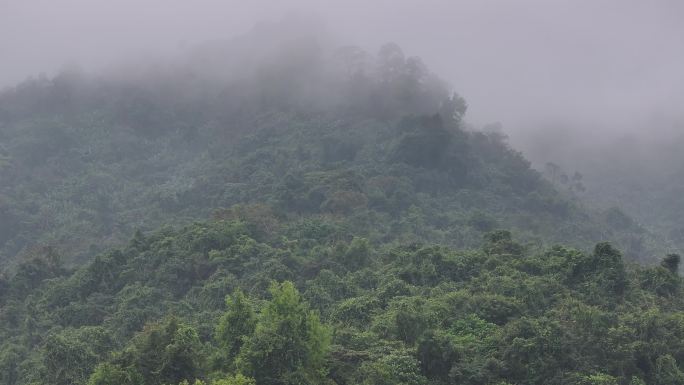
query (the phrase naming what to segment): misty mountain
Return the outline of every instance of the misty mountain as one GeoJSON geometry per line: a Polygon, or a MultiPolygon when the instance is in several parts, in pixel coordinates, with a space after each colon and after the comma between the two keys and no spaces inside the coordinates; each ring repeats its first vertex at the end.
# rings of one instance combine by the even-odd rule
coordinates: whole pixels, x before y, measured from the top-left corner
{"type": "Polygon", "coordinates": [[[386,44],[375,55],[353,46],[332,47],[326,39],[283,23],[261,25],[248,34],[226,41],[214,41],[191,49],[188,56],[93,76],[75,67],[52,78],[31,78],[0,94],[0,200],[2,260],[8,263],[51,246],[71,262],[83,261],[108,246],[122,243],[137,230],[151,230],[163,224],[179,224],[210,217],[216,210],[240,204],[264,204],[289,220],[309,220],[329,224],[346,237],[365,236],[376,242],[432,242],[459,247],[476,247],[486,232],[498,228],[511,228],[526,242],[538,245],[562,242],[582,247],[607,239],[620,245],[632,259],[649,260],[663,251],[657,239],[635,223],[625,227],[612,225],[604,213],[587,210],[580,202],[556,192],[518,151],[511,149],[501,131],[467,130],[462,121],[468,105],[417,57],[407,57],[396,44],[386,44]]]}
{"type": "Polygon", "coordinates": [[[617,149],[569,129],[556,136],[539,135],[525,147],[540,170],[509,142],[501,124],[476,125],[468,120],[466,100],[418,57],[407,55],[398,44],[387,43],[374,50],[343,44],[315,22],[296,17],[258,25],[246,34],[184,47],[181,52],[134,61],[92,73],[73,65],[52,76],[35,76],[0,92],[0,385],[509,385],[657,385],[684,384],[684,299],[679,256],[670,244],[683,245],[677,237],[681,175],[664,165],[679,165],[678,147],[664,139],[650,150],[626,139],[617,149]],[[587,142],[595,152],[579,150],[587,142]]]}

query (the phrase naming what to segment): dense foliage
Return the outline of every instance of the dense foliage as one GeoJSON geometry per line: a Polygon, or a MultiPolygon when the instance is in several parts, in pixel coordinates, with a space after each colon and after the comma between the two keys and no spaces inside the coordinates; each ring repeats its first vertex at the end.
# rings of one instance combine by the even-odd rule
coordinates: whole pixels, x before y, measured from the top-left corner
{"type": "Polygon", "coordinates": [[[674,254],[650,269],[626,264],[617,250],[602,242],[590,254],[558,246],[534,254],[512,240],[508,231],[489,232],[480,250],[459,251],[437,246],[419,245],[374,248],[366,239],[341,240],[325,229],[325,223],[308,221],[281,223],[256,213],[244,220],[218,220],[134,237],[127,247],[111,250],[76,270],[65,270],[50,255],[20,264],[15,275],[2,281],[0,324],[0,384],[175,384],[197,380],[214,384],[479,384],[502,383],[529,384],[680,384],[684,376],[677,365],[684,359],[684,323],[681,279],[678,275],[679,257],[674,254]],[[267,229],[261,225],[266,222],[275,224],[267,229]]]}
{"type": "Polygon", "coordinates": [[[267,27],[244,37],[195,49],[186,65],[155,67],[152,72],[99,78],[75,71],[29,80],[0,94],[0,324],[0,385],[252,385],[641,384],[684,384],[684,318],[678,254],[668,254],[659,265],[655,255],[666,255],[658,239],[617,208],[595,213],[542,177],[498,130],[466,130],[463,120],[467,105],[416,58],[406,58],[397,45],[387,44],[374,56],[352,46],[331,51],[309,38],[278,37],[267,27]],[[629,264],[634,260],[652,262],[649,268],[629,264]]]}
{"type": "MultiPolygon", "coordinates": [[[[75,71],[65,72],[52,79],[31,79],[0,95],[0,263],[9,264],[51,245],[71,263],[85,261],[110,246],[121,244],[138,229],[150,231],[164,224],[184,224],[209,217],[217,208],[243,203],[269,203],[281,215],[293,218],[307,216],[342,227],[377,244],[392,241],[428,241],[458,247],[475,247],[485,232],[498,228],[512,228],[524,241],[536,244],[562,242],[582,248],[600,241],[614,241],[633,259],[647,260],[660,253],[661,243],[637,224],[616,227],[603,213],[586,210],[577,202],[560,194],[532,168],[521,154],[509,148],[502,133],[465,130],[461,121],[467,106],[415,58],[405,58],[398,46],[386,45],[374,59],[355,48],[343,48],[328,56],[310,45],[294,49],[297,66],[265,67],[250,76],[211,83],[198,75],[191,76],[179,68],[126,79],[97,78],[75,71]],[[326,57],[344,69],[322,81],[313,81],[332,65],[319,63],[326,57]],[[302,85],[313,83],[328,91],[322,95],[302,85]],[[276,71],[278,82],[270,82],[271,73],[276,71]],[[343,96],[332,97],[331,88],[343,96]],[[318,103],[310,103],[313,92],[318,103]]],[[[295,60],[288,55],[278,63],[295,60]]]]}

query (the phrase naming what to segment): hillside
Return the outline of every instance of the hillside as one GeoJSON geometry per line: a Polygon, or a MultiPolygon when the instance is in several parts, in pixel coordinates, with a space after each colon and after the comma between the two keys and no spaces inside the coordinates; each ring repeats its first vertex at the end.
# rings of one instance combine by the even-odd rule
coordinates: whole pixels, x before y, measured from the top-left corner
{"type": "Polygon", "coordinates": [[[668,256],[659,267],[644,268],[626,264],[617,250],[602,242],[591,254],[559,246],[537,253],[526,250],[505,231],[490,233],[480,249],[465,252],[437,246],[372,247],[366,239],[330,242],[337,236],[322,225],[279,221],[264,214],[248,213],[237,219],[196,223],[176,231],[168,229],[146,235],[138,234],[124,247],[110,250],[77,270],[66,270],[53,256],[21,263],[13,276],[0,281],[0,384],[103,385],[151,385],[188,383],[235,384],[349,384],[386,385],[494,384],[679,384],[684,376],[676,364],[684,359],[684,326],[681,279],[678,275],[679,256],[668,256]]]}
{"type": "Polygon", "coordinates": [[[553,185],[543,180],[522,155],[509,147],[502,132],[466,130],[463,120],[467,104],[417,58],[405,56],[399,47],[389,43],[373,56],[356,47],[329,48],[307,35],[279,36],[275,27],[265,26],[237,39],[200,46],[172,64],[157,64],[97,77],[72,68],[51,78],[30,79],[0,94],[0,260],[7,266],[50,247],[70,265],[87,261],[99,252],[123,243],[138,230],[149,231],[164,225],[180,226],[239,204],[257,204],[260,210],[272,210],[281,220],[313,222],[338,233],[340,239],[363,236],[374,244],[428,242],[462,248],[477,246],[486,232],[501,228],[512,230],[521,241],[538,246],[563,243],[584,249],[599,241],[614,241],[630,259],[653,262],[666,250],[665,244],[636,224],[614,226],[609,213],[588,210],[578,201],[558,193],[553,185]]]}
{"type": "Polygon", "coordinates": [[[386,44],[374,55],[351,45],[333,48],[322,36],[267,23],[236,39],[206,43],[171,59],[121,68],[97,75],[71,68],[51,77],[32,78],[0,94],[0,385],[447,385],[528,384],[597,385],[684,384],[684,308],[679,254],[669,253],[669,245],[618,208],[597,211],[552,179],[542,177],[494,125],[474,130],[466,121],[467,103],[417,57],[407,57],[396,44],[386,44]]]}

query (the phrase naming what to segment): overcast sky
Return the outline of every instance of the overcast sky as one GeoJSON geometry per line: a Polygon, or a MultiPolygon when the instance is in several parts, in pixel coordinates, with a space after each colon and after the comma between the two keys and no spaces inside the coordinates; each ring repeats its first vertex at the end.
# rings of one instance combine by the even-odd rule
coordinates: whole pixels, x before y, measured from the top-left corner
{"type": "Polygon", "coordinates": [[[67,64],[79,64],[87,70],[96,70],[133,56],[177,51],[188,45],[210,39],[225,38],[249,30],[254,23],[295,13],[318,17],[344,41],[372,49],[387,41],[397,42],[408,55],[418,55],[470,102],[469,119],[478,124],[500,120],[509,131],[521,130],[532,123],[572,120],[578,125],[617,129],[653,117],[680,118],[684,107],[684,0],[346,0],[342,1],[264,0],[0,0],[0,86],[11,85],[32,74],[50,73],[67,64]]]}

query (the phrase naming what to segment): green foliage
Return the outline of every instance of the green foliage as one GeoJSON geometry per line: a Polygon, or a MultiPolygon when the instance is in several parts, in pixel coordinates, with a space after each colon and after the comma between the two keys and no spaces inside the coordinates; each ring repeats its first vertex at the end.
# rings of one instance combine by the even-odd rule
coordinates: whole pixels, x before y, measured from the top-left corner
{"type": "Polygon", "coordinates": [[[427,384],[427,379],[421,375],[417,360],[407,351],[401,350],[399,351],[383,352],[379,358],[375,361],[364,363],[360,369],[361,379],[360,383],[364,385],[423,385],[427,384]]]}
{"type": "Polygon", "coordinates": [[[113,359],[113,363],[100,365],[90,377],[89,385],[99,384],[103,385],[120,381],[124,384],[174,384],[186,379],[192,379],[199,376],[203,360],[201,346],[197,333],[193,328],[180,322],[172,316],[166,322],[150,325],[132,339],[128,346],[113,359]]]}
{"type": "MultiPolygon", "coordinates": [[[[598,244],[592,254],[560,246],[537,252],[520,246],[508,231],[490,232],[480,250],[460,251],[438,246],[372,246],[364,239],[332,240],[322,235],[305,242],[294,242],[284,235],[291,231],[286,225],[259,241],[250,234],[263,232],[237,218],[194,224],[178,230],[165,229],[146,235],[137,235],[129,246],[100,255],[87,265],[70,272],[57,263],[49,269],[22,268],[7,278],[0,318],[0,346],[1,384],[21,385],[35,383],[153,385],[187,383],[286,384],[354,383],[421,384],[546,383],[601,384],[678,381],[680,360],[684,359],[684,326],[681,277],[664,266],[639,267],[623,263],[621,254],[609,244],[598,244]],[[26,286],[26,271],[49,271],[46,277],[26,286]],[[271,277],[284,276],[293,280],[275,284],[271,277]]],[[[303,228],[322,232],[320,224],[306,223],[303,228]]]]}
{"type": "MultiPolygon", "coordinates": [[[[684,356],[684,306],[678,255],[669,254],[659,266],[641,267],[628,264],[619,249],[631,260],[653,258],[656,238],[619,209],[594,213],[541,177],[498,130],[468,131],[462,121],[467,105],[416,58],[406,57],[398,46],[388,43],[375,57],[349,46],[330,56],[304,42],[283,50],[285,68],[265,66],[244,79],[208,82],[205,74],[168,73],[147,82],[109,82],[75,74],[32,80],[0,94],[0,265],[6,267],[0,275],[0,385],[74,384],[101,385],[338,385],[629,384],[682,384],[684,356]],[[333,84],[316,83],[332,61],[342,73],[333,84]]],[[[562,183],[577,193],[583,177],[578,174],[562,183]]]]}
{"type": "MultiPolygon", "coordinates": [[[[433,168],[439,168],[447,166],[447,153],[452,140],[452,134],[444,128],[442,120],[438,114],[432,117],[423,117],[419,119],[407,119],[400,123],[400,129],[403,134],[400,138],[393,152],[392,157],[397,160],[404,162],[416,167],[433,168]]],[[[449,164],[450,168],[455,165],[449,164]]]]}
{"type": "Polygon", "coordinates": [[[100,328],[84,327],[76,330],[66,330],[59,333],[54,333],[47,336],[44,347],[43,362],[46,373],[55,385],[64,384],[84,384],[97,363],[105,358],[105,354],[113,345],[107,331],[100,328]]]}
{"type": "Polygon", "coordinates": [[[226,298],[227,312],[221,316],[215,332],[215,338],[220,348],[220,355],[213,360],[218,361],[217,366],[224,369],[228,367],[227,364],[231,364],[245,342],[253,333],[256,326],[256,318],[251,306],[242,291],[238,290],[231,296],[226,298]]]}
{"type": "Polygon", "coordinates": [[[254,379],[238,374],[237,375],[211,381],[207,382],[198,379],[193,382],[186,380],[181,381],[178,385],[256,385],[254,379]]]}
{"type": "Polygon", "coordinates": [[[330,342],[330,332],[327,327],[321,324],[317,315],[310,311],[291,282],[285,282],[281,284],[272,284],[270,290],[272,298],[260,313],[253,335],[246,341],[237,358],[237,365],[239,370],[253,377],[259,384],[317,384],[325,375],[325,361],[330,342]]]}
{"type": "Polygon", "coordinates": [[[586,376],[585,383],[589,385],[618,385],[618,380],[614,377],[609,375],[603,374],[597,374],[593,375],[586,376]]]}
{"type": "Polygon", "coordinates": [[[665,268],[672,273],[675,274],[678,272],[681,260],[681,257],[677,254],[668,254],[663,260],[660,265],[665,268]]]}
{"type": "Polygon", "coordinates": [[[88,380],[87,385],[132,385],[143,380],[137,373],[132,373],[123,369],[117,365],[107,363],[103,363],[98,365],[88,380]]]}
{"type": "Polygon", "coordinates": [[[655,374],[653,383],[659,385],[679,385],[684,384],[684,373],[681,372],[675,359],[670,355],[664,355],[657,358],[656,361],[655,374]]]}
{"type": "Polygon", "coordinates": [[[236,375],[223,379],[217,380],[212,382],[212,385],[257,385],[254,379],[238,374],[236,375]]]}

